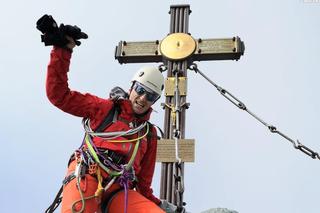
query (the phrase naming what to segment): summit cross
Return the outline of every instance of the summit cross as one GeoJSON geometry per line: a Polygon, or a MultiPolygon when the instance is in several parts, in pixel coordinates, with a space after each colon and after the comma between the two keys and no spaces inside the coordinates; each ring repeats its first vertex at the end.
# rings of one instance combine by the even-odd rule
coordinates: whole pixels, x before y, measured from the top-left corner
{"type": "Polygon", "coordinates": [[[159,62],[164,64],[159,66],[161,72],[167,71],[167,77],[165,83],[165,103],[162,105],[165,111],[164,120],[164,138],[158,142],[157,161],[162,162],[161,169],[160,198],[165,199],[173,203],[178,207],[177,212],[184,212],[183,191],[184,193],[184,162],[194,162],[194,140],[190,139],[185,139],[185,118],[186,110],[190,105],[186,102],[187,90],[187,69],[196,61],[221,60],[238,60],[244,54],[244,44],[239,37],[224,38],[218,39],[196,39],[192,37],[188,30],[189,26],[190,5],[171,5],[169,13],[170,15],[170,31],[168,35],[161,40],[136,42],[120,41],[115,51],[115,57],[120,64],[127,63],[142,63],[159,62]]]}

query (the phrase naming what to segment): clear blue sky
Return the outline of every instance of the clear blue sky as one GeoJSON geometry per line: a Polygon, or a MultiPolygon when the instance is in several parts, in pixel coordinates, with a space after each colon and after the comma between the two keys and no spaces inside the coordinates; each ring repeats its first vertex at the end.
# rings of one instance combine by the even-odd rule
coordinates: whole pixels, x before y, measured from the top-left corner
{"type": "MultiPolygon", "coordinates": [[[[190,31],[195,38],[218,38],[240,36],[246,46],[245,55],[238,61],[200,62],[198,67],[211,78],[245,102],[248,108],[291,137],[320,153],[319,127],[320,110],[319,93],[320,41],[320,3],[300,0],[268,1],[236,0],[215,1],[211,0],[169,1],[100,1],[43,1],[37,0],[21,1],[13,0],[2,2],[0,9],[0,80],[0,116],[2,120],[0,129],[2,150],[0,155],[2,170],[0,180],[0,212],[43,212],[52,200],[61,183],[69,156],[80,144],[83,134],[81,119],[64,113],[50,104],[45,95],[46,66],[49,60],[50,47],[44,47],[40,40],[40,33],[35,28],[35,21],[45,13],[52,14],[58,23],[77,25],[89,34],[89,39],[74,51],[69,78],[70,88],[83,92],[88,92],[105,97],[113,86],[129,87],[129,80],[141,64],[119,65],[114,59],[114,48],[120,40],[153,40],[165,38],[169,30],[169,8],[171,4],[186,3],[191,4],[190,31]]],[[[186,165],[185,198],[188,210],[195,213],[214,207],[225,207],[243,213],[316,213],[320,211],[319,197],[320,161],[314,160],[294,149],[290,143],[278,136],[271,133],[247,114],[239,110],[217,93],[213,87],[198,75],[190,72],[188,86],[188,101],[192,104],[187,113],[186,138],[196,138],[196,163],[186,165]]],[[[163,99],[155,107],[157,111],[151,121],[163,127],[163,112],[160,106],[163,99]]],[[[158,165],[154,180],[155,195],[159,195],[160,168],[158,165]]]]}

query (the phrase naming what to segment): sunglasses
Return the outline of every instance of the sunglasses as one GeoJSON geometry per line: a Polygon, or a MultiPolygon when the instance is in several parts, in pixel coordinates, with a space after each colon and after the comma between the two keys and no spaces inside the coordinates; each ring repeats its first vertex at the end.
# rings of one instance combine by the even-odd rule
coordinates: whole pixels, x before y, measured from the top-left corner
{"type": "Polygon", "coordinates": [[[160,96],[156,93],[152,91],[152,92],[144,86],[136,82],[134,85],[134,88],[133,88],[138,95],[140,96],[146,94],[146,97],[147,101],[151,102],[155,102],[160,96]]]}

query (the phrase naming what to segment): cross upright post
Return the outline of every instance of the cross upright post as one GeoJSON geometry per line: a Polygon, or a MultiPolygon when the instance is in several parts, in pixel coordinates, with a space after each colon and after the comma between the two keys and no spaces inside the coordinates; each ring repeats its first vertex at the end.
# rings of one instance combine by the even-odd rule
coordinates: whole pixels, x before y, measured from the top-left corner
{"type": "Polygon", "coordinates": [[[189,32],[189,16],[191,12],[189,5],[172,5],[169,12],[170,16],[170,33],[165,38],[161,40],[138,42],[134,42],[120,41],[115,52],[115,58],[121,63],[137,63],[162,62],[167,72],[167,78],[165,84],[165,103],[162,105],[165,111],[164,116],[164,140],[158,141],[158,146],[157,161],[162,162],[161,173],[160,198],[168,200],[178,206],[177,212],[183,212],[185,203],[183,201],[184,183],[184,162],[194,162],[194,140],[185,140],[185,118],[186,110],[189,106],[186,99],[187,93],[187,69],[194,61],[213,60],[237,60],[244,54],[244,43],[237,37],[218,39],[194,39],[189,32]]]}

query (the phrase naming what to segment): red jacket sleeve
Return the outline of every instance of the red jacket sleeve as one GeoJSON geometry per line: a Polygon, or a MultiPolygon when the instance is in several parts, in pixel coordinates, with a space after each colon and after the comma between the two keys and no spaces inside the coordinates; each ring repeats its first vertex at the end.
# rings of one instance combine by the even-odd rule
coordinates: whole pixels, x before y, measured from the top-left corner
{"type": "Polygon", "coordinates": [[[70,60],[71,56],[71,52],[62,48],[54,47],[51,53],[51,59],[48,66],[47,73],[46,86],[46,90],[47,96],[51,103],[62,110],[75,116],[93,118],[98,109],[98,104],[104,100],[94,95],[88,94],[82,94],[76,91],[69,90],[67,73],[69,70],[70,60]]]}
{"type": "Polygon", "coordinates": [[[148,147],[146,152],[141,162],[141,169],[139,173],[140,174],[137,174],[138,181],[137,186],[137,191],[139,192],[147,198],[152,201],[158,205],[161,201],[156,197],[153,195],[153,191],[151,187],[155,166],[156,159],[157,143],[157,135],[156,130],[153,126],[152,131],[152,137],[150,141],[148,141],[148,147]]]}

